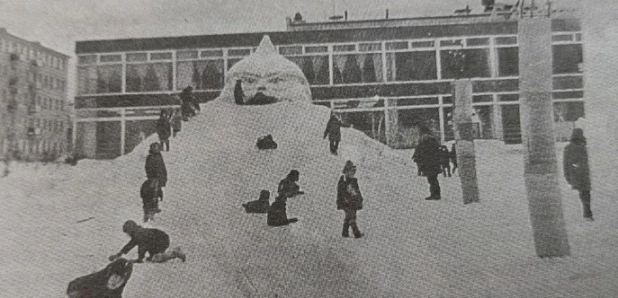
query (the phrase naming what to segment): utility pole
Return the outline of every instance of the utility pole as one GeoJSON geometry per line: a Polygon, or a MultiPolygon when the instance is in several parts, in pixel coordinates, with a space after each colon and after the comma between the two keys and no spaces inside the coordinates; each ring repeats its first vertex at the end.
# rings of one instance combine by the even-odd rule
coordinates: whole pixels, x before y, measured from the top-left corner
{"type": "Polygon", "coordinates": [[[525,168],[524,175],[536,253],[540,257],[559,257],[571,255],[564,219],[560,189],[558,181],[558,174],[553,123],[552,82],[552,35],[550,18],[530,18],[518,20],[519,57],[519,67],[520,109],[525,168]]]}
{"type": "Polygon", "coordinates": [[[471,118],[473,110],[472,105],[472,83],[470,79],[457,79],[452,85],[454,102],[453,119],[456,144],[457,161],[462,190],[464,204],[475,202],[479,202],[479,193],[476,169],[475,147],[474,143],[475,133],[474,124],[471,118]]]}

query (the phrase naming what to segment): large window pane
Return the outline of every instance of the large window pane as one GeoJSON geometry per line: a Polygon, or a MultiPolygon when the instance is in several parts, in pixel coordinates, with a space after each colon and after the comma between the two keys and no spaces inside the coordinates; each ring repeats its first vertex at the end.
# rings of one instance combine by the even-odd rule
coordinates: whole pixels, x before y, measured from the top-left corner
{"type": "Polygon", "coordinates": [[[171,91],[173,86],[172,69],[172,63],[150,63],[148,64],[131,64],[127,65],[126,82],[126,92],[139,92],[162,91],[171,91]]]}
{"type": "Polygon", "coordinates": [[[451,79],[460,77],[464,78],[483,77],[490,77],[490,66],[488,49],[465,49],[461,50],[444,50],[440,52],[441,61],[442,79],[451,79]]]}
{"type": "Polygon", "coordinates": [[[407,52],[387,53],[386,56],[387,78],[388,81],[400,81],[423,80],[430,80],[437,79],[437,75],[436,56],[434,51],[421,51],[419,52],[407,52]]]}
{"type": "Polygon", "coordinates": [[[342,113],[341,117],[343,121],[348,124],[351,124],[355,127],[353,128],[361,131],[370,137],[383,143],[386,143],[385,126],[385,115],[383,111],[374,111],[372,112],[356,112],[342,113]]]}
{"type": "Polygon", "coordinates": [[[413,148],[418,144],[419,138],[419,132],[422,127],[429,129],[438,140],[440,139],[440,121],[438,108],[426,108],[420,109],[399,110],[397,118],[397,137],[395,141],[395,146],[398,148],[413,148]]]}
{"type": "Polygon", "coordinates": [[[298,65],[301,69],[310,84],[315,85],[326,85],[330,83],[329,76],[329,63],[328,56],[297,56],[293,57],[288,57],[286,58],[298,65]]]}
{"type": "Polygon", "coordinates": [[[497,48],[498,58],[498,76],[518,76],[518,68],[519,64],[518,47],[509,47],[507,48],[497,48]]]}
{"type": "Polygon", "coordinates": [[[177,88],[180,90],[186,88],[187,86],[191,86],[196,90],[215,89],[219,89],[223,88],[224,80],[224,64],[223,60],[209,60],[205,61],[195,61],[177,62],[177,88]]]}
{"type": "Polygon", "coordinates": [[[102,93],[118,93],[122,91],[122,65],[103,65],[101,66],[86,66],[78,67],[78,94],[80,95],[102,93]]]}
{"type": "Polygon", "coordinates": [[[581,44],[571,44],[567,45],[553,45],[553,74],[573,73],[581,72],[579,64],[583,61],[582,46],[581,44]]]}
{"type": "Polygon", "coordinates": [[[333,56],[334,62],[333,73],[334,84],[358,83],[365,82],[378,82],[383,80],[383,75],[381,58],[381,54],[352,54],[348,55],[337,55],[333,56]]]}

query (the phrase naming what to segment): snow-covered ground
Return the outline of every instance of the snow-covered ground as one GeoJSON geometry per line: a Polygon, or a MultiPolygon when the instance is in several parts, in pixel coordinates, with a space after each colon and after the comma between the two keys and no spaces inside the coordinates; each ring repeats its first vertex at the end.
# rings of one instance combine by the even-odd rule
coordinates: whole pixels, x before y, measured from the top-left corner
{"type": "MultiPolygon", "coordinates": [[[[283,103],[268,106],[242,107],[215,102],[204,105],[202,114],[186,123],[178,136],[171,140],[171,151],[163,153],[167,165],[169,180],[161,207],[164,211],[150,225],[170,233],[172,245],[181,245],[188,255],[186,264],[175,260],[165,264],[137,264],[125,290],[125,297],[240,297],[251,294],[260,297],[381,297],[618,297],[618,221],[616,199],[608,195],[612,181],[593,186],[592,204],[596,222],[583,222],[577,193],[560,180],[572,257],[542,260],[535,256],[524,184],[521,146],[503,144],[497,141],[476,141],[480,196],[482,202],[463,206],[458,177],[440,179],[443,201],[425,201],[429,187],[424,177],[418,177],[409,151],[391,150],[352,129],[344,129],[339,157],[331,155],[322,134],[330,112],[326,108],[301,104],[283,103]],[[299,222],[287,227],[267,228],[265,215],[245,214],[240,204],[257,198],[262,188],[275,193],[277,184],[292,168],[301,171],[300,186],[307,194],[288,200],[288,216],[300,218],[299,222]],[[368,235],[359,240],[340,237],[343,213],[335,208],[336,183],[347,158],[354,160],[358,167],[359,184],[365,198],[365,209],[358,213],[358,226],[368,235]],[[280,147],[273,151],[259,151],[255,146],[256,138],[271,133],[280,147]]],[[[107,257],[120,249],[129,239],[120,229],[127,218],[141,221],[142,214],[139,187],[145,178],[144,165],[148,144],[156,140],[154,135],[130,154],[111,161],[81,160],[77,166],[14,164],[10,176],[0,180],[0,214],[1,234],[0,297],[63,297],[68,282],[79,276],[99,270],[107,264],[107,257]]],[[[563,144],[556,148],[560,159],[563,144]]],[[[127,257],[135,258],[136,250],[127,257]]]]}

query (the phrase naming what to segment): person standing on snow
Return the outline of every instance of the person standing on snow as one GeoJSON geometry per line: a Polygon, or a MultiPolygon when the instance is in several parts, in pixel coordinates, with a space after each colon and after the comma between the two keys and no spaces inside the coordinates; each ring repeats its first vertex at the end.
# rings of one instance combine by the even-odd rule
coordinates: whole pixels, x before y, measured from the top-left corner
{"type": "Polygon", "coordinates": [[[178,109],[176,109],[173,113],[171,119],[172,132],[172,136],[175,138],[177,134],[177,133],[181,131],[182,123],[182,115],[180,110],[178,109]]]}
{"type": "Polygon", "coordinates": [[[146,159],[145,167],[146,175],[148,179],[154,179],[153,184],[157,184],[154,187],[158,190],[154,193],[156,193],[158,198],[163,199],[163,193],[162,188],[166,186],[167,180],[167,172],[164,160],[160,152],[160,147],[159,143],[152,143],[150,146],[149,154],[146,159]]]}
{"type": "Polygon", "coordinates": [[[158,186],[158,181],[154,178],[150,178],[145,181],[142,185],[140,189],[140,195],[142,199],[144,216],[143,221],[144,223],[154,219],[155,214],[161,211],[158,206],[159,198],[161,198],[162,194],[161,190],[158,186]]]}
{"type": "Polygon", "coordinates": [[[337,154],[338,147],[341,140],[341,134],[340,127],[351,127],[351,125],[345,124],[336,116],[332,112],[324,133],[324,140],[328,136],[330,144],[330,150],[332,154],[337,154]]]}
{"type": "Polygon", "coordinates": [[[343,225],[342,236],[345,237],[349,237],[349,230],[351,227],[355,238],[360,238],[364,236],[360,231],[356,223],[357,216],[356,214],[358,210],[362,210],[363,206],[363,198],[358,185],[357,179],[355,177],[356,171],[356,167],[349,159],[344,166],[343,173],[339,180],[337,190],[337,210],[344,210],[345,216],[343,225]]]}
{"type": "Polygon", "coordinates": [[[180,258],[184,263],[186,260],[186,256],[182,251],[180,247],[177,247],[168,252],[167,250],[170,244],[169,236],[161,230],[155,229],[144,228],[138,225],[133,220],[127,220],[123,226],[123,232],[127,234],[131,237],[130,241],[116,254],[109,257],[109,261],[114,261],[120,258],[123,254],[127,254],[129,252],[136,246],[138,246],[138,257],[133,263],[142,263],[147,252],[150,255],[145,260],[157,263],[162,263],[175,258],[180,258]]]}
{"type": "Polygon", "coordinates": [[[458,167],[456,149],[456,144],[454,143],[453,142],[450,153],[450,159],[453,164],[452,173],[453,174],[454,174],[458,167]]]}
{"type": "Polygon", "coordinates": [[[586,139],[581,128],[573,128],[572,135],[569,144],[564,148],[563,165],[563,170],[566,181],[571,185],[573,189],[578,190],[583,209],[583,215],[586,220],[591,221],[593,220],[593,215],[591,209],[591,188],[590,173],[586,143],[586,139]]]}
{"type": "Polygon", "coordinates": [[[160,115],[160,117],[157,122],[157,132],[160,142],[161,146],[161,150],[163,150],[165,144],[166,150],[167,151],[169,151],[169,138],[171,134],[171,128],[170,119],[167,114],[166,110],[161,110],[160,115]]]}
{"type": "Polygon", "coordinates": [[[192,92],[193,90],[192,86],[187,86],[180,94],[181,105],[181,109],[184,121],[188,121],[188,118],[195,116],[199,110],[199,105],[195,103],[197,102],[192,92]]]}
{"type": "Polygon", "coordinates": [[[299,221],[297,218],[287,218],[287,212],[286,208],[287,199],[295,196],[305,194],[296,183],[299,181],[299,171],[292,169],[285,179],[281,180],[278,187],[278,195],[273,203],[267,213],[267,224],[270,226],[282,226],[299,221]]]}
{"type": "Polygon", "coordinates": [[[448,149],[445,145],[441,145],[443,146],[440,146],[440,160],[442,171],[444,177],[451,177],[450,156],[448,149]]]}
{"type": "Polygon", "coordinates": [[[440,144],[431,134],[431,133],[427,128],[421,130],[421,140],[415,150],[415,154],[419,159],[421,167],[421,171],[425,174],[430,185],[430,196],[424,199],[427,200],[441,200],[441,192],[439,182],[437,177],[442,171],[440,161],[440,144]]]}

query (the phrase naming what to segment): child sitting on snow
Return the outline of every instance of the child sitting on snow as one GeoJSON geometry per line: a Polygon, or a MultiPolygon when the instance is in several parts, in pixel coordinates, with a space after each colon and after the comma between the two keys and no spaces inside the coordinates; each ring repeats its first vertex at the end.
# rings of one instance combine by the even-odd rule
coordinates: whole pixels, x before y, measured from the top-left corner
{"type": "Polygon", "coordinates": [[[121,297],[124,289],[132,273],[133,263],[123,258],[119,258],[106,266],[105,268],[97,272],[87,275],[79,277],[70,282],[67,289],[67,296],[71,298],[100,297],[121,297]]]}
{"type": "Polygon", "coordinates": [[[270,192],[266,190],[263,190],[260,192],[260,196],[258,200],[248,202],[242,205],[247,213],[267,213],[270,207],[269,199],[270,197],[270,192]]]}

